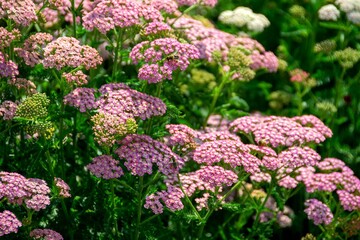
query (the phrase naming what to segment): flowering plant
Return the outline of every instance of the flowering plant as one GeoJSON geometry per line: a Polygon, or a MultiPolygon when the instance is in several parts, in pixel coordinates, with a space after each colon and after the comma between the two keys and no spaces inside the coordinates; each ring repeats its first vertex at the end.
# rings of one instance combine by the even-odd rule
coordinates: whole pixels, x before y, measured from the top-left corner
{"type": "Polygon", "coordinates": [[[271,14],[255,4],[253,10],[247,6],[235,6],[236,1],[196,0],[54,0],[44,1],[32,0],[10,1],[0,0],[0,147],[0,236],[6,239],[256,239],[280,238],[292,229],[297,237],[335,239],[355,237],[359,228],[360,190],[359,173],[352,169],[359,149],[349,144],[348,135],[359,133],[359,98],[351,92],[358,84],[359,73],[354,70],[360,59],[359,45],[354,44],[359,31],[349,26],[359,26],[360,5],[355,1],[347,0],[330,3],[308,3],[310,10],[296,4],[289,8],[284,2],[267,1],[267,6],[278,9],[271,14]],[[291,48],[306,37],[311,51],[297,52],[291,48]],[[334,88],[320,88],[333,73],[334,88]],[[317,27],[328,39],[317,40],[317,27]],[[278,21],[276,13],[291,21],[278,21]],[[325,70],[330,64],[334,65],[334,72],[325,70]],[[307,15],[317,18],[315,22],[308,21],[307,15]],[[276,27],[283,31],[271,33],[276,27]]]}

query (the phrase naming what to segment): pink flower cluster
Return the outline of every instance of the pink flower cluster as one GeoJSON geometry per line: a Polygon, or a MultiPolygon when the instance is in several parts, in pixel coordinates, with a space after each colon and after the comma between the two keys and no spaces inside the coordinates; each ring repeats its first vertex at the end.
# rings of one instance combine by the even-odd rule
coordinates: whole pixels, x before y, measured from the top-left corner
{"type": "Polygon", "coordinates": [[[360,209],[360,196],[358,195],[353,194],[345,190],[337,190],[337,192],[340,202],[344,209],[344,210],[351,211],[355,211],[360,209]]]}
{"type": "Polygon", "coordinates": [[[262,69],[266,69],[270,72],[276,72],[279,66],[279,63],[277,58],[273,52],[267,51],[261,53],[258,51],[253,51],[251,55],[252,62],[251,67],[254,70],[262,69]]]}
{"type": "Polygon", "coordinates": [[[204,163],[208,165],[223,161],[223,162],[228,164],[234,168],[238,166],[243,166],[246,172],[253,173],[259,172],[260,159],[251,154],[249,148],[239,140],[218,140],[210,142],[206,142],[201,145],[195,149],[193,156],[193,160],[198,163],[204,163]]]}
{"type": "Polygon", "coordinates": [[[107,179],[113,179],[121,177],[124,174],[122,168],[117,164],[120,162],[111,157],[113,156],[105,155],[100,155],[102,156],[94,157],[92,163],[91,163],[87,165],[87,168],[91,173],[100,178],[107,179]]]}
{"type": "Polygon", "coordinates": [[[0,77],[2,77],[7,78],[5,77],[13,78],[17,75],[19,74],[18,67],[14,62],[10,60],[8,62],[6,59],[7,56],[5,55],[0,51],[0,77]]]}
{"type": "Polygon", "coordinates": [[[88,82],[87,78],[89,77],[80,70],[79,70],[75,72],[65,73],[65,71],[62,75],[62,76],[69,84],[73,85],[80,86],[84,85],[88,83],[88,82]]]}
{"type": "Polygon", "coordinates": [[[12,78],[7,81],[8,84],[11,85],[15,86],[18,90],[23,90],[28,94],[33,94],[37,93],[36,86],[32,81],[22,78],[12,78]]]}
{"type": "Polygon", "coordinates": [[[189,6],[197,4],[200,4],[205,6],[214,7],[217,3],[219,1],[215,0],[176,0],[176,1],[179,5],[180,6],[186,5],[189,6]]]}
{"type": "Polygon", "coordinates": [[[95,94],[96,90],[92,88],[76,88],[70,93],[65,96],[63,102],[67,105],[72,106],[78,108],[80,112],[85,112],[88,110],[94,109],[98,106],[97,105],[95,101],[95,97],[94,92],[95,94]]]}
{"type": "Polygon", "coordinates": [[[41,63],[41,62],[43,58],[43,49],[45,45],[49,43],[53,40],[53,36],[51,34],[45,33],[37,33],[33,35],[32,35],[24,41],[24,44],[22,48],[16,48],[14,49],[18,56],[22,58],[25,62],[25,64],[33,67],[37,64],[41,63]]]}
{"type": "MultiPolygon", "coordinates": [[[[174,180],[167,183],[167,191],[162,191],[149,195],[146,199],[145,208],[150,208],[155,214],[159,214],[163,212],[163,204],[159,201],[162,200],[169,209],[173,211],[181,210],[184,206],[180,200],[185,197],[184,193],[189,197],[192,197],[196,191],[204,191],[200,197],[193,199],[197,204],[197,208],[199,211],[203,208],[208,208],[208,200],[211,196],[210,193],[214,194],[217,188],[217,193],[221,193],[223,185],[230,186],[238,181],[237,175],[233,171],[227,170],[219,166],[203,166],[197,171],[179,175],[178,183],[174,180]],[[177,185],[180,184],[181,188],[177,185]],[[183,194],[181,187],[184,192],[183,194]]],[[[215,196],[220,200],[221,195],[215,196]]]]}
{"type": "Polygon", "coordinates": [[[15,29],[11,32],[7,31],[5,28],[1,27],[0,28],[0,49],[2,49],[6,48],[10,46],[11,42],[20,37],[20,31],[17,29],[15,29]]]}
{"type": "Polygon", "coordinates": [[[234,132],[252,133],[255,137],[256,142],[273,146],[271,147],[286,146],[292,146],[296,144],[303,145],[301,144],[312,142],[318,143],[323,142],[326,138],[332,136],[331,130],[322,123],[319,119],[314,116],[304,116],[292,118],[271,116],[267,117],[259,116],[247,116],[236,119],[230,125],[230,129],[234,132]]]}
{"type": "Polygon", "coordinates": [[[200,133],[197,131],[185,125],[181,124],[168,124],[170,125],[166,125],[166,129],[168,130],[171,135],[168,139],[167,145],[172,146],[180,146],[182,151],[185,152],[189,149],[193,149],[195,148],[197,144],[195,139],[199,137],[200,133]]]}
{"type": "Polygon", "coordinates": [[[314,166],[318,163],[317,162],[321,160],[321,156],[314,150],[313,149],[306,146],[302,148],[294,146],[287,149],[283,151],[278,154],[278,159],[281,167],[296,168],[303,166],[314,166]]]}
{"type": "Polygon", "coordinates": [[[163,206],[162,202],[164,202],[167,208],[168,208],[173,211],[181,210],[184,206],[180,199],[184,197],[184,195],[180,188],[171,186],[165,191],[165,190],[151,194],[150,195],[146,197],[146,201],[144,206],[146,209],[150,209],[152,210],[154,214],[161,214],[163,211],[164,206],[163,206]]]}
{"type": "Polygon", "coordinates": [[[130,88],[124,84],[119,83],[117,84],[106,84],[101,87],[99,91],[102,95],[97,99],[96,104],[99,113],[109,114],[117,116],[125,120],[129,118],[139,117],[143,120],[147,119],[153,116],[159,116],[163,115],[166,111],[166,106],[162,100],[158,98],[139,92],[130,88]]]}
{"type": "Polygon", "coordinates": [[[333,215],[330,210],[329,207],[320,201],[316,199],[309,199],[305,202],[305,206],[308,207],[303,211],[307,214],[309,219],[313,220],[315,225],[319,225],[322,224],[327,225],[331,223],[333,219],[333,215]]]}
{"type": "Polygon", "coordinates": [[[59,196],[64,197],[62,198],[67,198],[71,197],[70,191],[70,187],[69,186],[65,181],[60,178],[55,177],[54,179],[55,185],[59,191],[59,196]]]}
{"type": "Polygon", "coordinates": [[[44,49],[44,57],[43,64],[45,68],[55,68],[59,70],[65,67],[70,67],[74,68],[82,66],[86,69],[94,68],[98,65],[102,63],[102,59],[96,49],[89,46],[81,46],[80,41],[74,38],[70,37],[59,37],[59,38],[49,43],[44,49]]]}
{"type": "Polygon", "coordinates": [[[260,43],[253,39],[246,37],[238,37],[236,36],[211,27],[206,27],[199,21],[186,17],[182,17],[178,19],[172,19],[168,22],[173,25],[176,29],[181,29],[184,33],[190,42],[192,44],[196,46],[200,52],[200,58],[205,59],[212,63],[213,59],[213,52],[220,52],[222,60],[226,60],[231,47],[242,47],[248,50],[252,63],[250,66],[254,71],[261,68],[266,69],[270,72],[276,72],[278,68],[278,58],[271,52],[265,51],[264,47],[260,43]]]}
{"type": "Polygon", "coordinates": [[[194,46],[190,44],[185,43],[181,43],[173,38],[161,38],[155,40],[151,42],[147,41],[143,41],[135,46],[130,53],[130,57],[132,61],[136,64],[141,61],[143,61],[146,63],[139,69],[139,73],[138,75],[139,79],[145,80],[149,83],[156,83],[161,81],[165,79],[172,79],[172,72],[178,69],[183,71],[187,68],[190,63],[190,59],[199,59],[199,53],[198,49],[194,46]]]}
{"type": "Polygon", "coordinates": [[[179,15],[181,14],[179,10],[178,12],[178,5],[176,1],[177,0],[143,0],[143,2],[154,7],[156,9],[160,11],[163,11],[169,14],[179,15]]]}
{"type": "Polygon", "coordinates": [[[231,186],[238,181],[238,177],[237,174],[230,170],[226,170],[223,168],[219,166],[202,166],[201,169],[200,169],[196,171],[202,181],[210,184],[210,187],[220,187],[224,185],[229,186],[231,186]]]}
{"type": "Polygon", "coordinates": [[[26,26],[30,25],[30,23],[37,20],[36,11],[36,7],[33,1],[31,0],[0,0],[0,18],[8,17],[8,18],[12,20],[18,25],[26,26]]]}
{"type": "Polygon", "coordinates": [[[306,72],[301,69],[295,69],[291,71],[290,72],[290,77],[291,75],[290,81],[293,82],[303,82],[309,77],[309,73],[306,72]]]}
{"type": "Polygon", "coordinates": [[[31,237],[35,239],[54,240],[63,240],[63,239],[62,235],[55,231],[50,229],[35,229],[30,232],[30,237],[31,237]]]}
{"type": "Polygon", "coordinates": [[[143,31],[144,33],[144,35],[154,35],[165,32],[171,32],[172,30],[172,28],[167,24],[163,22],[149,22],[145,27],[143,31]]]}
{"type": "Polygon", "coordinates": [[[304,167],[297,170],[298,175],[294,178],[298,181],[303,183],[306,187],[306,191],[311,193],[319,191],[333,192],[334,190],[338,194],[340,202],[344,209],[348,211],[352,211],[360,209],[360,179],[355,176],[353,171],[348,167],[346,166],[344,162],[338,159],[332,158],[326,158],[318,163],[313,167],[304,167]]]}
{"type": "Polygon", "coordinates": [[[1,117],[5,120],[12,120],[16,114],[17,104],[11,101],[5,101],[1,103],[0,108],[0,117],[1,117]]]}
{"type": "Polygon", "coordinates": [[[143,176],[145,173],[152,174],[153,168],[153,164],[157,165],[159,171],[165,175],[169,176],[176,175],[183,166],[184,162],[182,158],[176,154],[172,152],[170,148],[163,143],[157,141],[146,135],[131,134],[126,136],[123,140],[119,141],[120,146],[115,152],[121,158],[126,160],[124,164],[133,175],[143,176]]]}
{"type": "Polygon", "coordinates": [[[163,18],[159,10],[150,5],[145,4],[141,1],[123,0],[98,0],[94,1],[92,10],[86,13],[83,17],[83,24],[86,29],[91,31],[96,27],[102,34],[106,34],[106,32],[117,27],[123,28],[141,24],[143,20],[150,21],[162,21],[163,18]]]}
{"type": "Polygon", "coordinates": [[[17,233],[18,229],[18,228],[22,226],[22,224],[13,213],[7,210],[0,212],[0,237],[5,235],[8,234],[13,233],[11,232],[17,233]]]}
{"type": "Polygon", "coordinates": [[[6,198],[9,203],[20,205],[24,202],[27,208],[37,211],[44,209],[50,204],[50,200],[49,196],[50,190],[45,181],[40,179],[31,178],[27,179],[18,173],[0,172],[0,180],[1,178],[0,187],[0,199],[6,198]]]}

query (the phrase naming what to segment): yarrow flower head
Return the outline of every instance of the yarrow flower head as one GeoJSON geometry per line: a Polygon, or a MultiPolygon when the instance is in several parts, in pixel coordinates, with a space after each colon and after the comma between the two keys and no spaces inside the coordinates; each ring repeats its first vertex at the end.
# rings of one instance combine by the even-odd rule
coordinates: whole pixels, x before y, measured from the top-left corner
{"type": "Polygon", "coordinates": [[[231,11],[232,10],[227,10],[223,12],[219,15],[219,21],[225,24],[232,25],[236,25],[234,26],[241,27],[245,26],[250,30],[256,32],[262,32],[265,28],[269,26],[270,24],[269,20],[263,15],[254,13],[250,8],[244,7],[239,7],[231,11]]]}
{"type": "Polygon", "coordinates": [[[106,34],[108,31],[117,27],[121,28],[130,27],[136,25],[140,25],[144,21],[158,21],[162,22],[163,18],[160,11],[154,7],[150,5],[146,4],[141,1],[121,0],[98,0],[94,2],[93,9],[91,10],[83,16],[83,23],[85,28],[90,31],[96,28],[103,34],[106,34]]]}
{"type": "Polygon", "coordinates": [[[49,43],[44,49],[44,55],[43,64],[45,68],[55,68],[59,70],[66,67],[70,67],[74,68],[82,66],[86,69],[94,68],[98,65],[102,63],[102,59],[96,49],[89,46],[81,46],[79,40],[71,37],[61,37],[49,43]]]}
{"type": "Polygon", "coordinates": [[[157,141],[146,135],[131,134],[126,136],[123,140],[119,141],[120,146],[115,152],[121,159],[125,159],[124,165],[130,170],[133,175],[143,176],[145,173],[152,174],[153,170],[153,164],[156,164],[160,172],[167,176],[172,176],[177,174],[184,164],[184,160],[179,156],[171,151],[171,149],[163,143],[157,141]]]}
{"type": "Polygon", "coordinates": [[[360,9],[359,11],[355,11],[347,13],[347,19],[351,22],[357,25],[360,25],[360,9]]]}
{"type": "Polygon", "coordinates": [[[297,168],[303,166],[314,166],[318,163],[317,162],[321,160],[321,156],[314,150],[306,146],[302,148],[300,147],[291,147],[286,150],[283,151],[278,154],[278,158],[280,162],[280,165],[283,166],[293,168],[297,168]]]}
{"type": "Polygon", "coordinates": [[[67,105],[72,106],[78,108],[80,112],[85,112],[88,110],[95,109],[97,105],[95,101],[95,97],[94,92],[95,94],[96,90],[92,88],[77,88],[72,91],[72,92],[65,96],[63,102],[67,105]]]}
{"type": "Polygon", "coordinates": [[[54,179],[55,185],[59,191],[59,196],[64,197],[62,198],[67,198],[71,197],[70,191],[70,187],[69,186],[65,181],[60,178],[55,177],[54,179]]]}
{"type": "Polygon", "coordinates": [[[340,12],[336,7],[336,6],[332,4],[328,4],[321,7],[318,12],[319,18],[320,20],[331,21],[337,21],[340,16],[340,12]]]}
{"type": "Polygon", "coordinates": [[[347,47],[349,48],[347,48],[343,50],[335,51],[333,55],[334,60],[337,60],[342,67],[346,69],[352,68],[360,59],[360,51],[347,47]]]}
{"type": "Polygon", "coordinates": [[[161,38],[155,40],[151,42],[147,41],[142,42],[136,45],[132,50],[130,54],[131,60],[136,64],[140,62],[140,61],[144,61],[146,63],[140,69],[138,75],[139,79],[146,80],[150,83],[156,83],[161,81],[165,79],[172,79],[172,72],[178,69],[184,71],[188,66],[190,64],[189,59],[198,59],[200,55],[198,49],[194,46],[190,44],[185,43],[181,43],[173,38],[161,38]]]}
{"type": "Polygon", "coordinates": [[[22,102],[18,105],[16,112],[16,116],[28,119],[46,118],[44,117],[46,117],[48,113],[47,108],[50,103],[50,101],[48,97],[43,93],[37,93],[33,95],[28,97],[22,102]]]}
{"type": "Polygon", "coordinates": [[[160,116],[166,113],[166,106],[164,102],[160,99],[137,91],[130,88],[124,84],[118,83],[120,84],[106,84],[101,87],[99,91],[102,95],[97,99],[96,104],[98,108],[98,112],[101,113],[114,115],[124,120],[131,118],[139,117],[143,120],[147,119],[153,116],[160,116]]]}
{"type": "Polygon", "coordinates": [[[267,117],[259,116],[248,116],[239,118],[233,121],[230,125],[230,129],[234,132],[243,132],[247,134],[250,133],[254,134],[256,143],[261,143],[268,144],[274,147],[283,146],[292,146],[295,144],[301,144],[311,142],[319,143],[324,141],[328,137],[332,136],[331,130],[324,125],[317,117],[308,115],[309,117],[305,116],[292,118],[271,116],[267,117]]]}
{"type": "Polygon", "coordinates": [[[255,173],[261,171],[259,170],[260,160],[249,153],[250,151],[248,147],[239,140],[218,140],[216,141],[206,142],[201,145],[195,149],[193,157],[194,161],[198,163],[204,163],[208,165],[212,165],[221,161],[228,164],[234,168],[238,166],[243,166],[246,172],[255,173]]]}
{"type": "Polygon", "coordinates": [[[12,78],[7,81],[8,84],[11,85],[15,86],[17,89],[21,91],[21,90],[25,91],[25,93],[30,95],[33,94],[37,93],[36,86],[33,82],[24,78],[12,78]]]}
{"type": "Polygon", "coordinates": [[[254,51],[251,55],[252,64],[250,65],[253,70],[264,69],[268,70],[270,72],[275,72],[278,70],[279,64],[278,58],[277,58],[273,52],[267,51],[261,53],[258,51],[254,51]]]}
{"type": "Polygon", "coordinates": [[[0,77],[8,78],[6,77],[13,78],[19,74],[18,67],[14,62],[10,60],[8,61],[6,60],[7,56],[0,51],[0,77]]]}
{"type": "Polygon", "coordinates": [[[156,9],[160,11],[163,11],[169,14],[177,15],[177,16],[181,14],[181,13],[178,9],[178,5],[176,1],[177,0],[143,0],[143,2],[154,7],[156,9]]]}
{"type": "Polygon", "coordinates": [[[340,9],[346,13],[354,11],[360,11],[360,3],[356,0],[336,0],[335,3],[335,4],[339,5],[340,9]]]}
{"type": "Polygon", "coordinates": [[[202,181],[210,183],[210,187],[219,187],[223,185],[230,186],[237,182],[238,178],[237,174],[230,170],[226,170],[223,168],[219,166],[202,166],[201,169],[197,170],[197,173],[202,181]]]}
{"type": "Polygon", "coordinates": [[[337,190],[337,192],[340,202],[344,209],[344,210],[351,211],[359,210],[360,208],[360,196],[356,195],[345,190],[337,190]]]}
{"type": "Polygon", "coordinates": [[[110,114],[104,113],[99,113],[91,117],[91,121],[94,123],[92,128],[95,136],[95,140],[101,145],[110,147],[114,145],[116,140],[120,140],[120,139],[128,134],[132,134],[136,132],[137,128],[136,122],[133,118],[129,118],[125,120],[118,116],[110,114]]]}
{"type": "Polygon", "coordinates": [[[0,49],[3,49],[10,46],[11,42],[20,38],[20,34],[21,35],[18,29],[15,29],[10,32],[5,29],[6,28],[0,27],[0,49]]]}
{"type": "Polygon", "coordinates": [[[0,237],[14,232],[15,233],[19,232],[18,231],[18,228],[22,226],[22,224],[13,213],[7,210],[0,212],[0,237]]]}
{"type": "Polygon", "coordinates": [[[143,31],[143,34],[146,36],[151,35],[164,34],[172,32],[172,28],[167,24],[163,22],[149,22],[145,27],[143,31]]]}
{"type": "Polygon", "coordinates": [[[195,139],[199,137],[200,133],[197,131],[185,125],[181,124],[168,124],[170,125],[166,125],[166,129],[168,130],[171,135],[168,139],[167,145],[172,146],[177,146],[181,147],[182,151],[185,151],[189,149],[193,149],[197,146],[196,141],[195,139]]]}
{"type": "Polygon", "coordinates": [[[166,207],[173,211],[177,211],[182,209],[185,207],[184,206],[181,200],[184,196],[184,195],[180,188],[171,186],[165,191],[163,191],[157,192],[146,197],[146,201],[144,207],[148,209],[150,208],[153,212],[155,214],[161,214],[163,211],[163,207],[164,209],[163,203],[165,203],[166,207]]]}
{"type": "Polygon", "coordinates": [[[205,6],[214,7],[217,3],[219,1],[215,0],[176,0],[176,2],[177,2],[179,6],[183,6],[184,5],[189,6],[197,4],[200,4],[205,6]]]}
{"type": "Polygon", "coordinates": [[[16,113],[17,108],[17,104],[11,101],[5,101],[0,104],[0,117],[1,117],[5,120],[12,120],[14,117],[16,113]]]}
{"type": "Polygon", "coordinates": [[[53,230],[49,229],[35,229],[30,232],[30,237],[32,237],[34,239],[54,240],[63,240],[63,238],[61,234],[53,230]]]}
{"type": "Polygon", "coordinates": [[[0,18],[8,18],[13,20],[17,25],[28,26],[32,23],[32,22],[37,20],[36,11],[36,7],[33,1],[31,0],[8,0],[4,1],[0,1],[0,18]]]}
{"type": "Polygon", "coordinates": [[[92,162],[86,166],[89,171],[96,176],[100,178],[107,179],[113,179],[121,177],[124,174],[122,168],[118,165],[119,161],[115,160],[112,156],[108,155],[100,155],[102,156],[95,157],[92,162]]]}
{"type": "Polygon", "coordinates": [[[290,72],[290,77],[291,75],[290,81],[293,82],[303,82],[309,77],[309,73],[306,72],[301,69],[295,69],[291,71],[290,72]]]}
{"type": "MultiPolygon", "coordinates": [[[[170,210],[175,211],[183,209],[184,206],[180,200],[185,196],[190,197],[194,195],[196,191],[200,191],[204,192],[199,197],[194,199],[197,204],[196,208],[199,211],[204,208],[208,208],[208,201],[216,191],[221,194],[223,186],[231,186],[238,181],[238,176],[232,170],[227,170],[219,166],[203,166],[197,171],[179,175],[179,179],[176,177],[173,181],[167,182],[167,190],[154,193],[150,195],[146,198],[145,208],[149,208],[156,214],[162,213],[164,207],[162,201],[170,210]],[[177,186],[181,182],[181,188],[177,186]],[[184,193],[180,190],[183,189],[184,193]]],[[[215,196],[219,199],[223,196],[220,195],[215,196]]]]}
{"type": "Polygon", "coordinates": [[[331,223],[333,219],[333,215],[329,207],[320,201],[316,199],[310,199],[305,202],[305,206],[307,207],[304,211],[308,216],[309,219],[313,220],[315,225],[319,225],[322,224],[327,225],[331,223]]]}
{"type": "Polygon", "coordinates": [[[18,56],[22,58],[25,62],[25,64],[33,67],[37,64],[41,63],[44,56],[44,49],[45,45],[49,43],[53,40],[53,36],[51,34],[45,33],[37,33],[33,35],[32,35],[24,41],[24,44],[22,48],[16,48],[14,49],[18,56]]]}
{"type": "Polygon", "coordinates": [[[37,211],[44,209],[50,204],[50,198],[49,196],[50,190],[45,181],[38,179],[33,178],[27,179],[21,175],[17,173],[0,172],[0,189],[2,189],[0,196],[0,198],[6,198],[9,203],[20,205],[24,202],[27,208],[37,211]]]}
{"type": "Polygon", "coordinates": [[[89,77],[80,70],[79,70],[75,72],[65,73],[65,71],[62,75],[62,76],[69,84],[77,86],[81,86],[87,84],[88,82],[87,78],[89,77]]]}

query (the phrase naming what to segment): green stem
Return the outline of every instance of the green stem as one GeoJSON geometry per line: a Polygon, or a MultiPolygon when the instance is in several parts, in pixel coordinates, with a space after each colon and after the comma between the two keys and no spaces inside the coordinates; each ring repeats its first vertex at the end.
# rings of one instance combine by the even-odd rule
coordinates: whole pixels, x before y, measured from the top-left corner
{"type": "Polygon", "coordinates": [[[117,221],[117,214],[116,207],[115,196],[114,185],[114,181],[112,180],[110,181],[111,191],[111,196],[112,206],[112,210],[111,214],[114,222],[115,232],[115,237],[118,237],[119,233],[117,221]]]}
{"type": "Polygon", "coordinates": [[[60,116],[61,114],[59,121],[59,141],[60,146],[59,153],[59,159],[61,171],[61,173],[62,179],[65,175],[65,166],[64,149],[63,143],[64,135],[63,137],[64,121],[63,117],[64,109],[64,103],[65,102],[61,101],[60,112],[60,116]]]}
{"type": "Polygon", "coordinates": [[[72,135],[73,149],[72,147],[73,152],[73,156],[75,156],[77,151],[77,111],[76,111],[73,118],[73,130],[72,135]]]}
{"type": "MultiPolygon", "coordinates": [[[[117,33],[116,30],[114,30],[116,38],[116,44],[114,52],[114,59],[112,73],[112,80],[114,80],[117,72],[118,66],[119,52],[119,50],[122,44],[122,30],[120,30],[120,33],[117,33]]],[[[121,62],[119,63],[120,65],[121,63],[121,62]]]]}
{"type": "Polygon", "coordinates": [[[215,89],[214,95],[210,106],[209,111],[207,115],[203,124],[203,128],[205,129],[207,122],[210,116],[213,112],[218,99],[221,93],[224,86],[228,79],[228,73],[224,74],[223,73],[220,85],[217,87],[215,89]]]}
{"type": "MultiPolygon", "coordinates": [[[[54,179],[55,177],[53,160],[48,149],[47,149],[45,153],[45,154],[47,161],[48,165],[48,169],[50,172],[51,176],[53,180],[53,185],[55,185],[54,179]]],[[[66,221],[71,225],[72,225],[72,221],[71,219],[65,203],[64,198],[61,198],[61,204],[65,217],[66,221]]],[[[73,228],[68,228],[70,229],[69,233],[70,237],[71,240],[74,240],[74,232],[73,228]]]]}
{"type": "Polygon", "coordinates": [[[340,106],[341,98],[342,98],[341,94],[343,89],[342,90],[343,84],[343,79],[345,75],[347,69],[343,68],[340,77],[335,78],[335,105],[338,109],[340,106]]]}
{"type": "Polygon", "coordinates": [[[129,185],[124,181],[120,181],[119,179],[114,179],[112,180],[123,186],[127,188],[133,193],[137,195],[137,191],[129,185]]]}
{"type": "Polygon", "coordinates": [[[133,239],[138,240],[140,236],[140,227],[142,211],[142,201],[143,185],[144,187],[143,180],[144,182],[143,176],[140,176],[139,179],[138,196],[138,202],[137,217],[136,221],[135,238],[133,239]]]}
{"type": "MultiPolygon", "coordinates": [[[[151,130],[153,125],[153,118],[154,117],[150,118],[146,127],[146,129],[145,133],[149,135],[151,134],[151,130]]],[[[156,87],[155,97],[159,98],[161,94],[162,88],[162,82],[161,82],[157,84],[156,87]]]]}
{"type": "Polygon", "coordinates": [[[155,214],[153,215],[140,223],[140,225],[142,225],[150,221],[159,216],[160,215],[155,214]]]}
{"type": "Polygon", "coordinates": [[[144,186],[144,188],[146,188],[151,185],[156,181],[159,179],[160,175],[159,171],[157,171],[155,175],[153,177],[151,181],[147,182],[144,186]]]}
{"type": "MultiPolygon", "coordinates": [[[[201,239],[202,237],[203,231],[206,224],[208,220],[212,214],[225,199],[236,189],[241,185],[243,181],[241,180],[240,180],[233,186],[232,187],[221,199],[217,200],[216,204],[215,204],[214,208],[213,208],[207,212],[203,219],[202,219],[200,228],[198,234],[198,238],[201,239]]],[[[250,175],[247,175],[243,178],[245,179],[250,175]]]]}
{"type": "Polygon", "coordinates": [[[256,234],[256,231],[258,227],[260,215],[262,212],[267,201],[271,195],[272,192],[274,187],[274,176],[272,176],[272,178],[270,186],[269,191],[268,191],[266,196],[260,207],[257,209],[256,214],[256,215],[253,227],[252,226],[252,231],[250,236],[249,239],[253,239],[254,238],[254,234],[256,234]]]}
{"type": "Polygon", "coordinates": [[[73,32],[74,32],[73,34],[74,38],[77,38],[76,25],[76,13],[75,4],[75,0],[70,0],[71,2],[71,8],[73,23],[73,32]]]}
{"type": "Polygon", "coordinates": [[[195,4],[191,6],[184,10],[181,14],[181,15],[176,18],[170,25],[172,28],[173,26],[178,19],[179,19],[184,15],[193,9],[195,9],[198,5],[199,4],[195,4]]]}
{"type": "Polygon", "coordinates": [[[303,111],[303,95],[301,89],[301,87],[299,83],[295,83],[296,93],[298,103],[297,116],[298,116],[302,115],[303,111]]]}
{"type": "MultiPolygon", "coordinates": [[[[183,189],[181,182],[179,181],[180,188],[185,197],[185,199],[188,203],[193,212],[197,217],[200,222],[204,221],[203,220],[203,219],[200,215],[198,211],[196,209],[187,195],[183,189]]],[[[178,176],[177,176],[179,180],[180,178],[179,174],[178,176]]]]}

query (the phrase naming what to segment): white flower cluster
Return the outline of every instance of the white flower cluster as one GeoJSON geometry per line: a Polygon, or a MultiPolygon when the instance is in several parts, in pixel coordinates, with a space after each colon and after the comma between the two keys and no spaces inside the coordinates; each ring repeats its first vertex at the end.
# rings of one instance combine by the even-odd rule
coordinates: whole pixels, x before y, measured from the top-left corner
{"type": "Polygon", "coordinates": [[[318,12],[319,18],[320,20],[331,21],[337,21],[340,16],[340,12],[336,7],[336,6],[332,4],[328,4],[321,7],[318,12]]]}
{"type": "Polygon", "coordinates": [[[338,7],[338,9],[335,5],[331,4],[326,5],[320,8],[318,13],[319,15],[319,19],[329,21],[336,21],[340,17],[340,13],[339,9],[346,14],[348,21],[355,24],[360,25],[360,0],[336,0],[335,3],[338,7]]]}
{"type": "Polygon", "coordinates": [[[218,20],[225,24],[232,25],[234,25],[238,27],[242,27],[246,26],[248,30],[256,32],[261,32],[265,29],[264,28],[269,26],[270,24],[269,20],[263,15],[261,14],[254,13],[250,8],[244,7],[239,7],[231,11],[232,10],[229,10],[225,11],[220,14],[218,20]]]}

